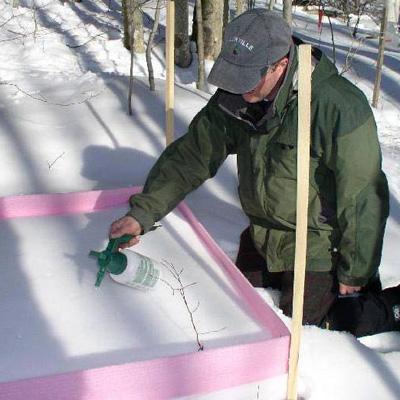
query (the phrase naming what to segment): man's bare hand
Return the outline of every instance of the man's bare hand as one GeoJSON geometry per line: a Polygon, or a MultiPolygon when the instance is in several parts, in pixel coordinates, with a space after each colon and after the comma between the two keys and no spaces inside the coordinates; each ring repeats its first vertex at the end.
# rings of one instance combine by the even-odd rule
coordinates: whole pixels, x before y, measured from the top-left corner
{"type": "Polygon", "coordinates": [[[129,241],[120,245],[120,248],[124,248],[133,246],[139,242],[142,229],[138,221],[134,218],[130,216],[124,216],[111,224],[110,231],[110,238],[113,239],[118,238],[126,234],[132,235],[134,237],[129,241]]]}
{"type": "Polygon", "coordinates": [[[362,287],[360,286],[350,286],[345,284],[339,283],[339,293],[342,295],[346,295],[353,294],[360,291],[362,287]]]}

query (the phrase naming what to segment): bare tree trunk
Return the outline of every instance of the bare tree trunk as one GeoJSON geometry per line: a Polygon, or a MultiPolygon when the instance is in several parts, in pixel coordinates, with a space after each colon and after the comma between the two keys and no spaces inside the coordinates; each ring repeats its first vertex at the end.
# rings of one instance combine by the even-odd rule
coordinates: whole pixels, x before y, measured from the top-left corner
{"type": "Polygon", "coordinates": [[[244,0],[236,0],[236,16],[240,15],[241,14],[245,11],[245,4],[244,0]]]}
{"type": "Polygon", "coordinates": [[[135,29],[134,30],[134,47],[135,53],[144,53],[145,51],[144,41],[143,24],[143,13],[140,7],[140,2],[136,0],[135,2],[134,0],[135,5],[133,17],[135,29]]]}
{"type": "Polygon", "coordinates": [[[399,20],[400,2],[400,0],[387,0],[388,14],[388,24],[397,24],[399,20]]]}
{"type": "Polygon", "coordinates": [[[121,0],[124,30],[123,41],[124,47],[129,50],[130,48],[130,40],[129,31],[130,27],[129,20],[130,22],[129,15],[129,4],[131,0],[121,0]]]}
{"type": "Polygon", "coordinates": [[[174,107],[175,99],[174,95],[175,71],[174,57],[175,17],[175,0],[167,0],[166,4],[167,8],[166,17],[166,29],[165,52],[166,78],[165,95],[165,107],[166,117],[165,121],[166,143],[167,146],[173,142],[174,138],[174,107]]]}
{"type": "Polygon", "coordinates": [[[158,28],[160,15],[161,1],[163,0],[157,0],[156,9],[155,13],[153,26],[151,31],[149,37],[146,49],[146,60],[148,71],[149,83],[150,91],[155,91],[155,87],[154,72],[153,68],[151,55],[153,44],[154,38],[158,28]]]}
{"type": "Polygon", "coordinates": [[[230,17],[229,0],[224,0],[224,6],[223,23],[223,30],[224,30],[226,26],[229,22],[230,17]]]}
{"type": "Polygon", "coordinates": [[[135,27],[133,21],[130,26],[130,34],[129,36],[131,40],[130,45],[130,76],[129,81],[128,102],[128,114],[132,116],[132,103],[133,83],[133,74],[134,54],[134,47],[135,27]]]}
{"type": "Polygon", "coordinates": [[[360,6],[360,8],[356,11],[358,11],[357,20],[353,30],[352,36],[355,38],[356,38],[361,17],[364,13],[365,8],[367,4],[368,3],[364,3],[364,4],[360,6]]]}
{"type": "Polygon", "coordinates": [[[333,64],[336,65],[336,47],[334,37],[334,32],[332,24],[331,18],[332,17],[328,16],[329,25],[330,25],[331,38],[332,44],[333,60],[333,64]]]}
{"type": "Polygon", "coordinates": [[[204,43],[204,53],[205,59],[215,60],[220,52],[222,44],[223,24],[224,4],[224,0],[202,0],[202,8],[204,43]]]}
{"type": "Polygon", "coordinates": [[[143,16],[141,8],[141,4],[139,0],[122,0],[122,10],[124,22],[124,47],[129,50],[132,41],[135,47],[134,49],[135,53],[144,53],[145,51],[144,45],[143,24],[143,16]],[[130,35],[131,30],[130,27],[132,22],[135,26],[135,29],[133,30],[135,37],[133,41],[131,40],[130,35]]]}
{"type": "Polygon", "coordinates": [[[269,7],[268,5],[269,10],[273,10],[274,9],[275,1],[276,0],[269,0],[269,7]]]}
{"type": "Polygon", "coordinates": [[[379,50],[378,55],[376,75],[373,94],[372,106],[375,108],[377,107],[379,101],[382,70],[383,65],[384,61],[385,41],[386,32],[387,28],[387,20],[388,14],[386,5],[385,4],[381,27],[379,43],[379,50]]]}
{"type": "MultiPolygon", "coordinates": [[[[333,60],[333,64],[336,65],[336,49],[333,26],[332,23],[331,18],[328,14],[327,16],[328,20],[329,21],[331,37],[332,47],[333,60]]],[[[322,12],[322,15],[325,15],[325,6],[322,2],[321,0],[320,0],[319,5],[320,9],[318,10],[322,12]]],[[[322,32],[322,28],[321,31],[319,32],[322,32]]]]}
{"type": "Polygon", "coordinates": [[[35,2],[35,0],[33,0],[32,3],[31,9],[33,16],[34,25],[33,38],[36,43],[36,38],[38,29],[37,16],[37,10],[35,2]]]}
{"type": "Polygon", "coordinates": [[[190,44],[188,32],[188,0],[175,0],[175,64],[180,67],[184,68],[188,67],[191,63],[192,59],[192,55],[190,49],[190,44]]]}
{"type": "Polygon", "coordinates": [[[197,88],[201,90],[205,90],[205,72],[204,49],[203,27],[202,10],[202,0],[196,0],[196,11],[197,33],[197,43],[198,65],[198,80],[196,84],[197,88]]]}
{"type": "Polygon", "coordinates": [[[343,4],[343,11],[345,15],[346,21],[346,26],[349,27],[350,27],[351,18],[350,15],[351,13],[349,9],[348,1],[345,1],[343,4]]]}
{"type": "Polygon", "coordinates": [[[283,17],[285,20],[289,25],[290,26],[292,26],[292,1],[290,0],[284,0],[283,5],[283,17]]]}

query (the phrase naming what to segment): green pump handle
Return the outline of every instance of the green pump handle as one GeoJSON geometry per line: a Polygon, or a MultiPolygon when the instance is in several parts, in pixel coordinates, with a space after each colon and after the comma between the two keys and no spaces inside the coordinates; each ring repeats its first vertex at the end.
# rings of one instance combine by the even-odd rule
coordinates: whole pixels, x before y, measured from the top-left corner
{"type": "Polygon", "coordinates": [[[117,252],[120,244],[126,243],[133,238],[133,235],[127,234],[117,238],[111,239],[109,241],[106,251],[113,253],[117,252]]]}
{"type": "Polygon", "coordinates": [[[123,256],[123,259],[127,259],[124,255],[118,251],[120,244],[126,243],[133,238],[133,235],[126,234],[118,238],[110,239],[106,249],[101,252],[94,251],[90,251],[89,255],[97,257],[100,267],[98,272],[96,281],[95,286],[99,287],[103,279],[105,274],[113,260],[113,254],[117,254],[123,256]]]}

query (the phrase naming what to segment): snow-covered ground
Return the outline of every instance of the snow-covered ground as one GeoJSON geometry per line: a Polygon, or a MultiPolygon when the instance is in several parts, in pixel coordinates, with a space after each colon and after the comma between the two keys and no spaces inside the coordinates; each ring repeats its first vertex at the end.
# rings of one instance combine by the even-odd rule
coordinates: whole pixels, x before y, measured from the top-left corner
{"type": "MultiPolygon", "coordinates": [[[[127,98],[129,55],[121,44],[122,24],[119,3],[113,0],[85,0],[81,3],[64,3],[54,0],[42,0],[12,8],[8,1],[0,0],[0,164],[2,173],[0,195],[60,192],[123,187],[143,184],[148,170],[164,147],[164,51],[165,15],[163,11],[152,59],[157,79],[156,92],[150,93],[147,87],[145,58],[141,54],[135,58],[134,115],[127,116],[127,98]]],[[[303,334],[300,364],[299,393],[304,399],[400,399],[400,333],[387,333],[358,340],[346,333],[329,332],[306,326],[303,334]]],[[[400,139],[399,131],[400,109],[400,53],[391,50],[386,52],[380,105],[375,112],[391,194],[391,211],[385,238],[381,276],[384,287],[400,284],[399,256],[400,228],[400,139]]],[[[230,157],[216,176],[187,198],[189,206],[229,256],[235,258],[240,233],[247,223],[241,211],[236,193],[237,182],[234,157],[230,157]]],[[[359,86],[371,101],[377,55],[377,39],[369,39],[379,28],[370,20],[364,20],[358,41],[353,40],[348,28],[340,21],[333,20],[336,60],[340,71],[345,63],[349,48],[356,50],[345,76],[359,86]]],[[[189,69],[176,69],[176,136],[183,134],[190,120],[209,98],[209,94],[197,91],[194,85],[196,66],[195,61],[189,69]]],[[[197,397],[195,399],[284,399],[286,390],[286,376],[267,381],[197,397]]],[[[328,21],[324,21],[322,32],[317,29],[317,16],[297,9],[294,20],[294,30],[301,38],[319,46],[333,59],[331,36],[328,21]]],[[[259,288],[259,292],[288,326],[291,321],[283,316],[277,307],[278,292],[259,288]]],[[[68,242],[74,235],[74,225],[57,224],[60,238],[68,242]]],[[[18,232],[9,226],[7,239],[14,245],[19,240],[18,232]]],[[[151,26],[153,9],[149,6],[146,10],[146,28],[151,26]]],[[[28,288],[33,285],[28,276],[21,276],[21,285],[28,288]]],[[[80,246],[93,247],[90,235],[80,246]]],[[[108,221],[102,227],[96,226],[96,232],[102,229],[107,237],[108,221]]],[[[86,225],[86,233],[94,232],[94,228],[86,225]]],[[[19,257],[30,257],[17,249],[19,257]]],[[[32,232],[32,241],[39,240],[32,232]]]]}

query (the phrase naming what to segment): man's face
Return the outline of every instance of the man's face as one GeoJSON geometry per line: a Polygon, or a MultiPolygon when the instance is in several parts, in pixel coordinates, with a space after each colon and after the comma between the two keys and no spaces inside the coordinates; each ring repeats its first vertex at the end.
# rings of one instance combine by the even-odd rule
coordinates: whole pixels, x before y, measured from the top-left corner
{"type": "Polygon", "coordinates": [[[249,103],[254,103],[262,101],[265,98],[272,100],[276,95],[282,82],[285,75],[286,69],[288,63],[288,59],[286,56],[282,59],[271,68],[269,68],[265,75],[259,82],[255,88],[250,91],[246,93],[242,94],[244,100],[249,103]]]}

